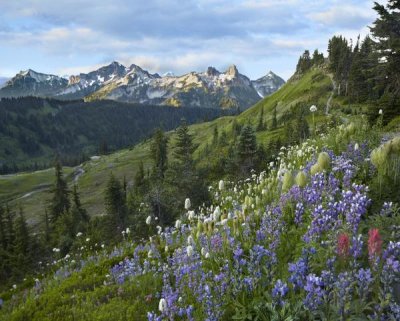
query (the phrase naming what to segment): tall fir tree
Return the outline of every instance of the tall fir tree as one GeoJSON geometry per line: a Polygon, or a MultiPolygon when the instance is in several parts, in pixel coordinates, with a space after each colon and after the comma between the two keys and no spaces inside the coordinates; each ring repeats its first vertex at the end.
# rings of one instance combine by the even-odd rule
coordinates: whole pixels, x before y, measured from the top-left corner
{"type": "MultiPolygon", "coordinates": [[[[400,11],[400,0],[388,0],[386,6],[375,2],[374,8],[378,14],[378,17],[375,21],[371,31],[373,36],[376,40],[377,48],[377,52],[379,56],[379,62],[376,68],[376,75],[379,80],[378,85],[378,89],[383,93],[380,101],[385,107],[384,118],[389,119],[395,115],[400,114],[400,11]]],[[[375,111],[383,106],[376,105],[375,111]]]]}
{"type": "Polygon", "coordinates": [[[67,213],[70,207],[70,203],[69,196],[70,192],[68,188],[67,184],[63,176],[62,167],[60,162],[57,158],[55,165],[55,182],[53,187],[50,192],[53,194],[49,205],[50,220],[54,223],[62,214],[67,213]]]}
{"type": "Polygon", "coordinates": [[[337,84],[337,92],[339,96],[343,93],[347,94],[348,88],[348,78],[350,70],[351,64],[352,52],[347,40],[342,36],[335,36],[329,40],[328,46],[329,62],[329,67],[337,84]]]}
{"type": "Polygon", "coordinates": [[[369,36],[367,36],[360,45],[358,41],[353,51],[353,56],[352,63],[349,74],[349,88],[348,95],[352,101],[359,102],[363,102],[369,100],[378,98],[378,94],[375,89],[376,83],[376,78],[374,74],[374,70],[376,67],[376,61],[378,60],[377,53],[375,49],[375,44],[369,36]]]}
{"type": "Polygon", "coordinates": [[[296,68],[296,73],[300,74],[304,74],[306,72],[310,69],[312,65],[312,61],[309,50],[305,50],[305,51],[299,59],[296,68]]]}
{"type": "Polygon", "coordinates": [[[256,159],[257,147],[257,143],[255,134],[253,128],[249,125],[245,125],[242,130],[240,135],[237,149],[238,153],[239,162],[242,174],[248,174],[249,172],[254,166],[256,159]]]}
{"type": "Polygon", "coordinates": [[[118,239],[120,238],[120,233],[124,230],[127,218],[126,198],[124,193],[123,188],[119,180],[111,173],[109,180],[108,180],[105,192],[105,202],[106,212],[108,216],[110,223],[109,236],[118,239]]]}
{"type": "Polygon", "coordinates": [[[26,272],[29,268],[32,262],[30,254],[31,241],[29,232],[27,224],[24,216],[22,206],[19,210],[19,213],[15,221],[15,232],[14,247],[13,251],[16,257],[14,263],[17,268],[22,272],[26,272]]]}
{"type": "Polygon", "coordinates": [[[189,129],[185,120],[182,120],[180,127],[177,130],[177,136],[174,149],[174,156],[177,161],[184,167],[188,169],[193,169],[193,154],[195,147],[193,143],[193,139],[190,133],[189,134],[189,129]]]}
{"type": "Polygon", "coordinates": [[[154,163],[154,172],[157,178],[163,179],[165,172],[167,168],[168,156],[167,158],[168,139],[164,133],[161,129],[157,129],[154,134],[152,140],[150,148],[150,154],[152,159],[154,163]]]}
{"type": "Polygon", "coordinates": [[[144,166],[143,161],[140,161],[137,172],[135,173],[134,180],[134,190],[135,194],[139,194],[143,195],[145,191],[145,185],[146,183],[144,166]]]}
{"type": "Polygon", "coordinates": [[[82,206],[79,193],[78,190],[77,185],[74,185],[72,193],[72,203],[71,212],[73,221],[74,229],[75,231],[79,231],[82,232],[85,230],[90,218],[85,208],[82,206]]]}
{"type": "Polygon", "coordinates": [[[323,53],[319,53],[318,49],[315,49],[313,53],[312,61],[312,65],[317,66],[321,66],[324,62],[324,57],[323,53]]]}
{"type": "Polygon", "coordinates": [[[191,199],[192,204],[198,204],[208,198],[208,193],[204,181],[199,176],[194,164],[193,154],[196,148],[193,142],[193,138],[189,131],[186,121],[183,120],[180,127],[178,128],[173,151],[174,160],[172,163],[168,172],[168,181],[169,189],[178,203],[183,207],[184,202],[187,197],[191,199]]]}
{"type": "Polygon", "coordinates": [[[10,208],[8,204],[6,204],[5,213],[5,227],[6,229],[5,233],[6,239],[6,246],[8,250],[11,250],[12,244],[14,244],[15,237],[14,218],[14,214],[10,208]]]}

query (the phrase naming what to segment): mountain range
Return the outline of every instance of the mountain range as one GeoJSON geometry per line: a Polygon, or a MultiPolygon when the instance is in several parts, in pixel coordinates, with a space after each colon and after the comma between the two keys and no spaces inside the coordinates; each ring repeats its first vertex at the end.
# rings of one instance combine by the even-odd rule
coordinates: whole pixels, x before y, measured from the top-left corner
{"type": "Polygon", "coordinates": [[[267,75],[253,81],[239,72],[235,65],[231,65],[226,71],[221,72],[213,67],[209,67],[203,72],[193,72],[180,76],[176,76],[171,73],[167,73],[161,76],[157,73],[153,74],[134,64],[127,67],[115,61],[108,65],[88,73],[82,73],[67,78],[54,75],[40,73],[33,70],[22,71],[1,86],[0,93],[0,98],[28,96],[50,97],[67,100],[76,99],[82,99],[89,101],[107,99],[125,102],[158,105],[168,105],[178,107],[204,107],[228,109],[233,108],[246,109],[264,97],[271,94],[280,88],[285,82],[282,78],[270,71],[267,75]]]}

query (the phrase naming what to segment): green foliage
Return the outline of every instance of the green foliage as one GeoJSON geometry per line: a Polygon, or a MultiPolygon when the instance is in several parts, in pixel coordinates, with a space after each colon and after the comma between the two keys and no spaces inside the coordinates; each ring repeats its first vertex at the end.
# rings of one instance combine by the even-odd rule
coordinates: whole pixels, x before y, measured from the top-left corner
{"type": "Polygon", "coordinates": [[[127,216],[126,197],[123,187],[118,179],[111,173],[107,185],[104,196],[105,207],[108,218],[109,226],[109,232],[107,236],[112,239],[117,240],[121,240],[121,232],[125,229],[126,225],[127,216]]]}
{"type": "Polygon", "coordinates": [[[57,221],[61,216],[69,211],[70,206],[69,195],[70,191],[68,189],[67,184],[63,177],[62,169],[60,161],[57,158],[55,165],[55,177],[56,177],[54,185],[50,192],[53,194],[51,199],[49,203],[49,207],[50,219],[53,223],[57,221]]]}
{"type": "Polygon", "coordinates": [[[253,128],[249,125],[245,125],[242,129],[240,134],[237,148],[238,154],[238,159],[240,166],[242,175],[248,174],[251,169],[253,169],[256,161],[257,145],[256,137],[253,128]]]}
{"type": "Polygon", "coordinates": [[[391,119],[395,115],[399,115],[400,93],[400,35],[399,31],[400,25],[399,13],[400,5],[397,0],[389,0],[386,5],[375,3],[374,8],[378,15],[371,29],[372,34],[377,40],[376,44],[377,48],[376,52],[379,58],[379,62],[375,68],[375,77],[380,80],[376,85],[378,90],[382,93],[380,102],[384,105],[387,119],[391,119]]]}
{"type": "Polygon", "coordinates": [[[185,117],[190,124],[203,121],[207,119],[211,120],[232,112],[209,108],[176,108],[165,106],[158,106],[123,103],[105,100],[89,102],[77,101],[62,101],[32,97],[4,99],[0,99],[0,139],[1,143],[0,154],[0,175],[25,170],[36,170],[50,167],[54,154],[58,154],[64,165],[75,166],[88,159],[88,155],[105,154],[135,144],[148,137],[158,126],[163,130],[172,130],[178,126],[181,118],[185,117]]]}
{"type": "Polygon", "coordinates": [[[163,178],[167,167],[167,160],[168,162],[167,153],[168,138],[166,137],[161,129],[157,129],[153,137],[152,142],[150,148],[150,155],[154,163],[154,170],[156,177],[163,178]]]}
{"type": "Polygon", "coordinates": [[[328,49],[329,57],[329,68],[333,73],[334,79],[337,83],[337,92],[339,96],[343,91],[347,96],[348,90],[348,78],[350,70],[352,52],[347,40],[341,36],[335,36],[329,40],[328,49]]]}
{"type": "Polygon", "coordinates": [[[312,61],[309,50],[305,50],[305,51],[299,59],[296,68],[296,73],[303,74],[308,71],[311,67],[312,65],[312,61]]]}

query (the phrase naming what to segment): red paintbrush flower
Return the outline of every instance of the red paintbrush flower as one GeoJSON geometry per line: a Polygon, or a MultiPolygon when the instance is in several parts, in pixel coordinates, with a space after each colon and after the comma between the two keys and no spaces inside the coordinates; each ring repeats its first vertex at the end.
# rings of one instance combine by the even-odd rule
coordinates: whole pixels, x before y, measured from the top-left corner
{"type": "Polygon", "coordinates": [[[337,247],[338,255],[343,258],[349,257],[347,256],[349,255],[350,241],[349,236],[345,233],[341,233],[338,237],[337,247]]]}
{"type": "Polygon", "coordinates": [[[373,259],[377,257],[381,254],[382,246],[382,240],[378,229],[376,228],[372,228],[374,229],[369,230],[368,249],[368,251],[370,259],[373,259]]]}

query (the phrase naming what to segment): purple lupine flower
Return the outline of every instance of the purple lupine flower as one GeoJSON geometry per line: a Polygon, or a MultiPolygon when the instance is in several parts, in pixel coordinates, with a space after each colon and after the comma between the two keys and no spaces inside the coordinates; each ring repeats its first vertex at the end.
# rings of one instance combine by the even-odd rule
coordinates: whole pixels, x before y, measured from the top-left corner
{"type": "Polygon", "coordinates": [[[308,267],[308,261],[307,257],[301,257],[297,262],[293,263],[289,263],[289,269],[290,275],[289,280],[293,285],[295,290],[303,288],[305,284],[309,268],[308,267]]]}
{"type": "Polygon", "coordinates": [[[278,305],[282,306],[286,303],[284,299],[289,290],[289,289],[286,283],[282,282],[279,278],[275,284],[272,290],[272,296],[274,300],[278,305]]]}
{"type": "Polygon", "coordinates": [[[357,271],[356,275],[357,283],[358,294],[361,299],[363,299],[367,296],[369,292],[369,288],[373,281],[373,279],[372,274],[370,269],[365,269],[361,268],[357,271]]]}
{"type": "Polygon", "coordinates": [[[306,278],[306,285],[305,283],[304,289],[307,293],[305,298],[304,303],[307,308],[312,311],[316,310],[323,302],[325,294],[324,287],[324,283],[321,277],[319,277],[314,274],[309,274],[306,278]]]}
{"type": "Polygon", "coordinates": [[[352,242],[350,250],[350,252],[354,259],[356,259],[360,257],[362,253],[363,242],[361,233],[357,236],[353,236],[352,238],[352,242]]]}
{"type": "Polygon", "coordinates": [[[344,272],[339,274],[334,284],[334,286],[337,298],[339,313],[341,320],[345,320],[348,313],[349,312],[347,307],[349,302],[352,300],[351,293],[352,295],[352,290],[351,286],[353,281],[350,274],[348,272],[344,272]]]}
{"type": "Polygon", "coordinates": [[[302,217],[304,213],[305,209],[304,208],[304,204],[300,202],[298,202],[297,204],[296,202],[295,215],[295,219],[294,217],[295,224],[300,225],[302,222],[302,217]]]}

